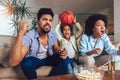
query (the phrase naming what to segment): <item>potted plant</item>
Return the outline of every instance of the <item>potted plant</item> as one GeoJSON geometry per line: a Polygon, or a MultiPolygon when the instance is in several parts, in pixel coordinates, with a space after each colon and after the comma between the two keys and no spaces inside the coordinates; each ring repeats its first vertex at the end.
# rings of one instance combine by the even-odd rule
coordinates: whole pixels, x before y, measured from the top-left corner
{"type": "Polygon", "coordinates": [[[31,16],[31,14],[30,7],[26,7],[26,0],[25,1],[21,0],[9,0],[5,1],[1,1],[1,5],[5,7],[4,13],[7,17],[8,15],[13,17],[12,20],[12,28],[13,26],[15,30],[14,33],[15,31],[14,35],[18,32],[19,28],[18,27],[18,22],[24,18],[31,16]]]}

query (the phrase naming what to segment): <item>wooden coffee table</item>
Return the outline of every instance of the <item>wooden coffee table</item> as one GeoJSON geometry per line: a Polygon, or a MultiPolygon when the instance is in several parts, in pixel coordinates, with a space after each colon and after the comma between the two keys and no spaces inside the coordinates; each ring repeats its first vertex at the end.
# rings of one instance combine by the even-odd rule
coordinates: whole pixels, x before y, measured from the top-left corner
{"type": "Polygon", "coordinates": [[[73,75],[75,74],[67,74],[63,75],[60,75],[48,77],[39,77],[39,79],[37,80],[77,80],[75,76],[73,75]]]}
{"type": "MultiPolygon", "coordinates": [[[[39,79],[37,80],[78,80],[75,76],[74,74],[66,74],[64,75],[60,75],[48,77],[39,77],[39,79]]],[[[107,72],[105,72],[105,74],[102,80],[120,80],[120,70],[116,70],[114,75],[112,75],[107,72]]]]}
{"type": "Polygon", "coordinates": [[[120,70],[116,70],[115,73],[116,74],[112,74],[114,75],[107,73],[109,72],[105,72],[105,75],[102,80],[120,80],[120,70]]]}

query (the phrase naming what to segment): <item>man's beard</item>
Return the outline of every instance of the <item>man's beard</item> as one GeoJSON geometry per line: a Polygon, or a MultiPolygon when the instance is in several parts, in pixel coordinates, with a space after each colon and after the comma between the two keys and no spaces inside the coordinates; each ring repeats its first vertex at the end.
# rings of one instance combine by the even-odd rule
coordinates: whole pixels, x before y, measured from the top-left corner
{"type": "MultiPolygon", "coordinates": [[[[49,33],[51,29],[45,28],[41,28],[41,32],[47,34],[45,33],[49,33]]],[[[47,22],[44,26],[43,24],[43,27],[47,26],[51,27],[47,22]]]]}
{"type": "Polygon", "coordinates": [[[51,32],[49,31],[51,30],[47,30],[41,29],[41,32],[46,34],[47,33],[51,32]]]}

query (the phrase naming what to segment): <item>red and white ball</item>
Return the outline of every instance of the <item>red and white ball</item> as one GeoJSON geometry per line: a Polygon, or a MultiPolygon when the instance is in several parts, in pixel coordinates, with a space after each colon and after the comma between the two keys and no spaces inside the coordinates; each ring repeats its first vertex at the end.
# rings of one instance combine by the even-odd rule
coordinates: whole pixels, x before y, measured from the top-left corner
{"type": "Polygon", "coordinates": [[[69,10],[67,10],[63,11],[60,15],[60,17],[61,23],[66,24],[72,24],[74,21],[75,17],[73,12],[69,10]]]}

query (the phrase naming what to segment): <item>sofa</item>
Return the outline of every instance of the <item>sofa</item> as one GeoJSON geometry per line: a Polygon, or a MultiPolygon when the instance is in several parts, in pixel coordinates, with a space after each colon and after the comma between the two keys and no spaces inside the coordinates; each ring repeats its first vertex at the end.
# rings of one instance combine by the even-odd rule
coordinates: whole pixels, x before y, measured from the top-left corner
{"type": "MultiPolygon", "coordinates": [[[[2,36],[2,38],[0,35],[0,43],[1,41],[0,50],[0,80],[27,80],[22,71],[20,65],[19,65],[15,67],[11,67],[9,63],[9,54],[12,46],[15,41],[15,37],[13,36],[5,36],[7,37],[2,36]]],[[[50,66],[42,66],[44,67],[39,67],[41,68],[37,69],[37,75],[38,77],[43,76],[47,76],[51,70],[53,68],[50,66]]],[[[112,41],[113,44],[118,48],[120,46],[120,42],[116,42],[112,41]]]]}

